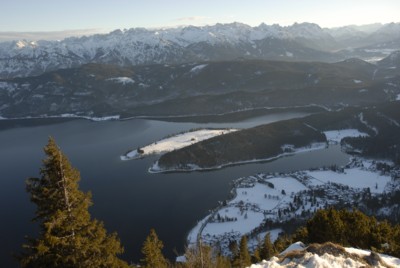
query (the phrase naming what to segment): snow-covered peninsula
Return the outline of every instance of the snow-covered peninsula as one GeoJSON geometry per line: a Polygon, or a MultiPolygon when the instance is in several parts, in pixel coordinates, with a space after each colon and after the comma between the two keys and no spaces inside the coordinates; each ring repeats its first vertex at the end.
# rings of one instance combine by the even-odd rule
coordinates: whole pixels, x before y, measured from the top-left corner
{"type": "Polygon", "coordinates": [[[237,131],[237,129],[202,129],[198,130],[190,131],[187,132],[171,136],[161,140],[155,142],[143,147],[132,150],[121,156],[121,160],[127,160],[138,159],[147,156],[147,155],[160,154],[168,152],[182,148],[204,140],[209,139],[213,137],[226,134],[232,132],[237,131]]]}
{"type": "Polygon", "coordinates": [[[157,161],[149,168],[149,172],[152,173],[175,172],[185,172],[198,171],[215,170],[230,166],[253,163],[270,161],[275,160],[281,157],[287,156],[299,153],[309,152],[311,151],[323,149],[327,147],[325,141],[320,143],[312,143],[307,146],[301,147],[296,148],[294,145],[288,144],[283,145],[282,148],[283,153],[276,155],[272,157],[260,159],[253,159],[241,161],[231,162],[224,164],[216,166],[208,167],[201,167],[195,164],[188,164],[183,167],[175,167],[168,169],[163,168],[159,166],[158,161],[157,161]]]}
{"type": "Polygon", "coordinates": [[[387,171],[379,170],[379,166],[386,165],[390,167],[390,163],[353,158],[351,162],[343,168],[334,166],[313,170],[301,171],[285,174],[259,174],[237,179],[234,183],[234,187],[232,191],[233,198],[223,202],[207,216],[196,225],[188,235],[188,244],[196,243],[199,238],[204,242],[210,244],[218,243],[223,250],[227,250],[229,242],[233,240],[239,240],[241,236],[248,235],[251,239],[255,239],[267,231],[271,231],[274,235],[279,222],[287,221],[296,218],[307,218],[318,209],[336,205],[340,203],[354,204],[362,202],[363,196],[379,195],[390,192],[395,187],[400,187],[400,181],[396,179],[399,174],[398,170],[387,171]]]}

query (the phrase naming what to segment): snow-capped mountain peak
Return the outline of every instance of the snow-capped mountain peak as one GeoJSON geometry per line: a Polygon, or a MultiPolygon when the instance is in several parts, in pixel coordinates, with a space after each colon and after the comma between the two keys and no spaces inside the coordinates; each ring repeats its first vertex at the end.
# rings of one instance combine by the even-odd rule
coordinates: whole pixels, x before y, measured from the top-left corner
{"type": "MultiPolygon", "coordinates": [[[[218,24],[211,26],[190,26],[175,28],[168,28],[152,29],[136,28],[113,31],[107,34],[100,34],[78,37],[72,37],[59,41],[44,41],[30,42],[26,40],[0,43],[0,78],[35,75],[48,71],[63,68],[76,67],[86,63],[104,63],[121,65],[185,63],[183,62],[230,60],[239,58],[280,60],[337,61],[341,59],[332,57],[329,50],[337,49],[336,41],[328,31],[312,23],[296,23],[292,26],[268,25],[264,24],[254,27],[244,24],[235,22],[227,24],[218,24]]],[[[400,32],[400,24],[390,24],[381,26],[382,30],[375,33],[377,37],[391,38],[392,33],[400,32]]]]}

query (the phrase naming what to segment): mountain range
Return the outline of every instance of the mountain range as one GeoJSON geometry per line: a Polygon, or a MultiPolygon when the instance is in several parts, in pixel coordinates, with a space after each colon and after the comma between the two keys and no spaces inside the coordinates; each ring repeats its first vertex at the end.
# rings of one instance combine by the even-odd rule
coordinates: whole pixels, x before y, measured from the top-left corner
{"type": "Polygon", "coordinates": [[[270,25],[263,24],[253,27],[238,23],[199,27],[192,26],[164,29],[152,29],[136,28],[120,30],[116,30],[107,34],[101,34],[79,37],[72,37],[59,41],[36,41],[22,40],[0,43],[0,78],[7,78],[31,76],[63,68],[73,68],[90,63],[113,64],[121,66],[160,64],[177,64],[204,61],[222,61],[244,59],[335,62],[353,57],[369,60],[381,59],[390,53],[400,49],[400,23],[376,24],[361,26],[348,26],[339,28],[327,29],[312,23],[296,23],[290,26],[270,25]]]}
{"type": "Polygon", "coordinates": [[[35,76],[7,79],[0,79],[0,116],[7,118],[62,116],[100,117],[115,116],[122,118],[141,116],[213,115],[260,108],[278,108],[319,107],[324,110],[339,109],[349,106],[372,105],[398,99],[400,92],[398,67],[400,63],[400,53],[394,53],[374,65],[356,58],[334,63],[249,60],[216,61],[167,65],[163,64],[128,66],[122,67],[115,65],[92,63],[69,69],[61,69],[35,76]]]}

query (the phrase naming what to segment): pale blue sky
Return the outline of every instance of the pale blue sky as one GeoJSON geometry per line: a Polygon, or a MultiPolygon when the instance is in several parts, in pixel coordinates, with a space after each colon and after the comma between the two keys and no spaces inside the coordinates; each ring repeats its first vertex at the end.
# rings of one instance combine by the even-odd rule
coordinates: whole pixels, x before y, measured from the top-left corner
{"type": "Polygon", "coordinates": [[[383,23],[400,21],[400,0],[277,0],[141,0],[12,0],[1,0],[0,32],[58,31],[84,29],[99,29],[103,31],[136,27],[167,27],[181,25],[212,25],[218,22],[225,23],[237,21],[254,26],[261,23],[272,24],[290,25],[296,22],[314,22],[323,27],[333,27],[351,24],[365,24],[377,22],[383,23]]]}

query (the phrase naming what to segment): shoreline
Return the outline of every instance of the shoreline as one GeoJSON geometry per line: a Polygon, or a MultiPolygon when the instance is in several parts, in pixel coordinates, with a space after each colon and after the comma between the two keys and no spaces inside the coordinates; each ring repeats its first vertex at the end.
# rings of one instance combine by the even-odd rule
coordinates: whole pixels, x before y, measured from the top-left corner
{"type": "Polygon", "coordinates": [[[103,121],[123,121],[135,119],[160,120],[161,121],[171,119],[193,119],[205,117],[216,117],[227,116],[249,112],[254,112],[258,111],[263,112],[274,111],[279,112],[287,110],[291,110],[313,108],[319,108],[325,111],[330,111],[334,110],[323,105],[311,104],[310,105],[296,106],[269,107],[262,107],[243,109],[236,110],[222,113],[208,114],[195,114],[173,115],[140,115],[128,117],[123,117],[119,114],[106,116],[95,116],[79,115],[71,114],[67,113],[58,115],[43,115],[23,117],[5,117],[0,115],[0,121],[13,120],[45,119],[83,119],[96,122],[103,121]]]}
{"type": "MultiPolygon", "coordinates": [[[[199,239],[208,244],[214,244],[217,240],[227,253],[228,242],[234,237],[240,238],[244,234],[252,239],[258,235],[260,231],[267,232],[277,226],[272,225],[270,229],[259,229],[266,219],[275,222],[289,220],[294,217],[303,217],[302,212],[323,207],[324,202],[329,205],[334,205],[340,201],[333,198],[343,190],[340,185],[346,185],[348,188],[344,199],[352,200],[352,193],[362,193],[365,189],[370,188],[372,195],[378,196],[391,191],[386,186],[395,183],[389,174],[382,174],[375,164],[375,159],[352,157],[347,164],[333,170],[329,167],[314,169],[305,169],[278,175],[266,173],[255,174],[235,179],[231,188],[231,196],[210,211],[205,217],[198,221],[188,233],[186,240],[189,246],[198,243],[199,239]],[[312,194],[315,189],[335,189],[339,192],[330,193],[330,196],[323,197],[317,196],[314,201],[307,202],[311,196],[316,197],[312,194]],[[233,222],[216,220],[218,215],[229,215],[233,217],[233,213],[238,210],[239,206],[246,212],[243,218],[243,211],[233,222]],[[267,201],[272,203],[276,203],[274,207],[265,207],[265,201],[260,201],[260,195],[266,198],[267,194],[278,195],[277,200],[267,201]],[[245,232],[241,228],[237,229],[234,226],[236,222],[251,224],[252,221],[258,223],[245,232]],[[294,195],[305,201],[302,206],[294,203],[294,195]],[[287,188],[288,184],[284,180],[294,180],[299,185],[287,188]],[[295,209],[290,211],[287,216],[284,212],[281,217],[280,212],[292,206],[292,201],[295,209]],[[256,213],[264,213],[264,218],[257,220],[256,213]],[[269,182],[275,184],[272,188],[264,182],[269,182]],[[260,185],[265,189],[260,193],[260,185]],[[356,177],[349,180],[348,177],[356,177]]],[[[381,159],[377,161],[385,164],[386,160],[381,159]]],[[[394,168],[393,163],[389,163],[394,168]]]]}
{"type": "Polygon", "coordinates": [[[224,164],[217,166],[203,168],[196,166],[198,165],[193,165],[193,168],[181,169],[177,168],[171,169],[155,170],[153,169],[154,165],[158,165],[158,161],[155,162],[152,167],[149,167],[148,172],[152,174],[156,174],[163,173],[193,172],[210,171],[217,170],[231,166],[241,165],[246,164],[255,163],[268,162],[276,160],[283,157],[290,156],[301,153],[309,152],[311,151],[325,149],[329,147],[329,144],[326,142],[317,143],[311,144],[311,147],[302,147],[298,148],[295,152],[284,153],[274,156],[267,158],[261,159],[245,160],[234,162],[224,164]]]}

